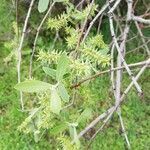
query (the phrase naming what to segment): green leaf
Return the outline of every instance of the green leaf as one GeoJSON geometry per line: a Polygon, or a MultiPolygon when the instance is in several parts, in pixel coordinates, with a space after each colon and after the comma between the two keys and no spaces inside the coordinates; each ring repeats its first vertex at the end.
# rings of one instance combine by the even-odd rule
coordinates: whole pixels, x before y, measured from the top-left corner
{"type": "Polygon", "coordinates": [[[76,128],[76,124],[74,125],[75,124],[71,124],[70,123],[69,128],[70,135],[73,141],[74,141],[78,148],[80,147],[80,142],[78,137],[76,128]]]}
{"type": "Polygon", "coordinates": [[[56,79],[56,71],[57,70],[46,67],[43,67],[43,71],[48,75],[52,77],[54,79],[56,79]]]}
{"type": "Polygon", "coordinates": [[[77,121],[79,123],[83,122],[91,118],[92,114],[92,110],[90,108],[86,108],[81,114],[78,118],[77,121]]]}
{"type": "Polygon", "coordinates": [[[56,114],[59,114],[61,109],[61,100],[55,88],[54,87],[51,91],[51,95],[50,106],[51,111],[56,114]]]}
{"type": "Polygon", "coordinates": [[[36,143],[39,142],[40,138],[40,132],[41,131],[38,130],[34,131],[34,139],[36,143]]]}
{"type": "Polygon", "coordinates": [[[60,96],[64,102],[69,102],[69,95],[66,89],[62,83],[59,83],[58,88],[58,92],[60,96]]]}
{"type": "Polygon", "coordinates": [[[23,92],[27,92],[31,93],[36,92],[42,92],[47,90],[51,88],[51,84],[44,82],[36,80],[26,80],[26,81],[19,83],[14,87],[16,89],[23,92]]]}
{"type": "Polygon", "coordinates": [[[80,143],[77,132],[76,127],[74,127],[74,140],[77,147],[80,148],[80,143]]]}
{"type": "Polygon", "coordinates": [[[49,0],[39,0],[38,5],[38,11],[41,13],[45,11],[47,10],[45,9],[47,9],[49,4],[49,0]]]}
{"type": "Polygon", "coordinates": [[[68,126],[67,123],[63,122],[60,122],[59,125],[57,125],[53,128],[50,130],[50,134],[52,135],[56,135],[62,132],[67,129],[68,126]]]}
{"type": "Polygon", "coordinates": [[[67,2],[67,0],[54,0],[54,2],[67,2]]]}
{"type": "Polygon", "coordinates": [[[74,127],[73,126],[69,126],[69,130],[70,136],[73,140],[74,138],[74,127]]]}
{"type": "Polygon", "coordinates": [[[61,81],[63,79],[64,73],[65,75],[69,66],[69,60],[66,55],[62,55],[59,59],[56,72],[56,77],[57,81],[61,81]]]}

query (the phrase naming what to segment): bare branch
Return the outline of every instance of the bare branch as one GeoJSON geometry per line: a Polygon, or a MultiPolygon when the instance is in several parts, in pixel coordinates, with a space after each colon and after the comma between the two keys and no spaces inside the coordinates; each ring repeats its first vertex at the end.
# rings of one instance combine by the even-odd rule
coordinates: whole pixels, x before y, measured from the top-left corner
{"type": "Polygon", "coordinates": [[[32,64],[33,58],[35,51],[36,45],[40,30],[43,24],[47,18],[52,9],[55,4],[55,2],[53,2],[50,6],[47,12],[41,22],[37,29],[36,35],[34,41],[32,52],[30,59],[30,62],[29,75],[30,80],[32,77],[32,64]]]}
{"type": "Polygon", "coordinates": [[[140,35],[142,41],[146,50],[148,55],[150,56],[150,51],[148,47],[144,38],[143,39],[143,34],[137,22],[135,20],[135,24],[140,35]]]}
{"type": "Polygon", "coordinates": [[[120,49],[119,45],[118,44],[114,30],[113,22],[112,18],[113,16],[111,13],[109,16],[110,28],[111,34],[115,45],[117,49],[119,55],[122,61],[122,62],[124,65],[129,75],[133,81],[135,85],[135,86],[140,94],[141,92],[142,94],[142,91],[138,83],[136,82],[134,77],[131,71],[123,57],[121,52],[120,49]]]}
{"type": "MultiPolygon", "coordinates": [[[[20,73],[21,65],[21,61],[22,57],[21,59],[21,53],[24,40],[26,30],[27,26],[28,20],[30,16],[32,8],[33,5],[35,0],[32,0],[29,7],[27,15],[25,20],[23,29],[21,38],[20,43],[18,49],[18,61],[17,65],[18,79],[18,83],[20,83],[21,79],[20,80],[21,76],[21,71],[20,73]]],[[[24,106],[23,101],[22,92],[20,92],[20,98],[22,110],[24,110],[24,106]]]]}
{"type": "Polygon", "coordinates": [[[101,120],[103,119],[113,110],[114,106],[110,108],[107,110],[107,111],[100,115],[94,120],[83,130],[78,134],[78,138],[80,138],[92,128],[101,120]]]}
{"type": "Polygon", "coordinates": [[[133,14],[132,18],[133,20],[138,22],[146,24],[150,24],[150,19],[143,19],[142,17],[134,16],[133,14]]]}
{"type": "MultiPolygon", "coordinates": [[[[119,67],[113,68],[111,71],[111,69],[100,72],[97,73],[93,75],[82,80],[76,84],[71,86],[70,88],[72,89],[78,87],[83,83],[89,80],[95,79],[96,78],[104,74],[109,73],[113,71],[115,71],[125,69],[125,66],[121,66],[123,67],[119,67]]],[[[147,62],[145,61],[141,62],[140,62],[132,64],[128,64],[128,67],[136,67],[145,65],[147,62]]],[[[149,66],[150,64],[150,63],[148,64],[149,66]]]]}

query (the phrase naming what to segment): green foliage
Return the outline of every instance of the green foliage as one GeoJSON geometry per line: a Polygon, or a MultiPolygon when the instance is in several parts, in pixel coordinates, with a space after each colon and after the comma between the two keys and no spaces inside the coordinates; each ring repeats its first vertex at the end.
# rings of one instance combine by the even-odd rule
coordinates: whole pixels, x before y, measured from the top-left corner
{"type": "Polygon", "coordinates": [[[56,79],[58,82],[62,81],[63,77],[66,73],[69,66],[69,59],[64,55],[62,55],[59,59],[58,61],[56,73],[56,79]]]}
{"type": "Polygon", "coordinates": [[[88,5],[87,6],[83,11],[80,11],[76,9],[74,11],[72,14],[72,18],[78,21],[83,21],[87,16],[87,15],[89,12],[90,11],[90,16],[88,17],[91,17],[95,15],[95,11],[97,10],[98,5],[95,4],[93,5],[91,10],[90,10],[91,6],[90,4],[88,5]]]}
{"type": "MultiPolygon", "coordinates": [[[[84,61],[77,59],[76,60],[71,57],[68,56],[69,61],[70,61],[69,65],[70,75],[74,75],[72,76],[78,75],[82,76],[85,75],[89,75],[91,71],[91,67],[87,61],[84,62],[84,61]]],[[[58,61],[62,54],[62,52],[52,51],[51,53],[42,51],[40,51],[38,55],[38,60],[41,61],[42,65],[43,63],[46,64],[57,64],[58,61]]]]}
{"type": "Polygon", "coordinates": [[[70,123],[69,126],[70,135],[74,143],[76,144],[77,148],[80,148],[80,141],[79,141],[76,128],[78,125],[77,123],[70,123]]]}
{"type": "Polygon", "coordinates": [[[69,102],[69,97],[70,97],[67,90],[66,89],[62,83],[59,83],[58,88],[58,92],[60,96],[64,102],[69,102]]]}
{"type": "Polygon", "coordinates": [[[46,74],[53,78],[54,79],[56,79],[56,70],[54,69],[52,69],[48,67],[43,67],[43,70],[45,73],[46,74]]]}
{"type": "Polygon", "coordinates": [[[39,0],[38,5],[38,11],[41,13],[45,11],[46,11],[47,7],[48,9],[49,1],[51,0],[46,0],[42,1],[44,0],[39,0]]]}
{"type": "Polygon", "coordinates": [[[91,120],[92,114],[92,109],[90,108],[86,108],[81,114],[78,118],[77,120],[78,124],[82,122],[85,122],[89,120],[90,118],[91,120]]]}
{"type": "Polygon", "coordinates": [[[15,87],[15,89],[19,90],[20,91],[33,93],[31,92],[40,92],[45,91],[51,88],[53,86],[51,84],[36,80],[28,80],[17,84],[15,87]]]}
{"type": "Polygon", "coordinates": [[[61,101],[61,100],[56,89],[57,88],[53,88],[51,89],[51,93],[50,106],[50,110],[54,113],[59,114],[61,109],[61,104],[62,106],[61,101]]]}
{"type": "Polygon", "coordinates": [[[14,21],[15,17],[14,18],[15,10],[13,8],[12,1],[10,0],[4,1],[6,0],[1,0],[0,11],[0,25],[1,23],[0,32],[0,42],[3,42],[11,39],[11,34],[10,34],[12,27],[12,22],[14,21]]]}
{"type": "Polygon", "coordinates": [[[62,149],[65,150],[77,150],[78,149],[76,145],[71,144],[71,141],[68,137],[62,136],[58,138],[58,140],[60,143],[62,149]]]}
{"type": "Polygon", "coordinates": [[[58,31],[59,30],[63,27],[67,25],[67,20],[68,16],[64,13],[62,15],[54,18],[48,19],[47,25],[48,23],[48,28],[57,30],[58,31]]]}

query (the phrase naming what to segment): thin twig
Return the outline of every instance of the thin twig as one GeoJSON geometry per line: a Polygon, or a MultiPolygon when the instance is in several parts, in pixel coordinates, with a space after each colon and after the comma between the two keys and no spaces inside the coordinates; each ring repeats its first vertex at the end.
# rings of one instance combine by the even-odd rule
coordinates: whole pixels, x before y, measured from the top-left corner
{"type": "MultiPolygon", "coordinates": [[[[21,38],[20,43],[18,49],[18,61],[17,65],[18,79],[18,83],[20,83],[21,79],[21,71],[20,73],[21,65],[21,61],[22,57],[21,59],[21,53],[24,40],[26,30],[28,21],[31,13],[32,7],[34,3],[35,0],[32,0],[29,7],[27,15],[25,20],[23,29],[21,38]]],[[[20,99],[22,110],[24,110],[24,105],[23,100],[22,93],[20,90],[20,99]]]]}
{"type": "Polygon", "coordinates": [[[120,123],[121,125],[123,135],[124,133],[125,139],[129,149],[131,149],[130,142],[129,142],[127,134],[125,128],[123,121],[122,116],[123,115],[119,114],[120,123]]]}
{"type": "MultiPolygon", "coordinates": [[[[80,36],[79,36],[77,45],[75,49],[75,51],[78,50],[79,47],[81,42],[82,36],[84,32],[84,30],[88,21],[88,19],[90,15],[94,2],[94,0],[92,0],[92,2],[90,4],[90,8],[85,20],[81,29],[81,31],[80,36]]],[[[82,40],[82,42],[83,42],[83,41],[82,40]]]]}
{"type": "Polygon", "coordinates": [[[83,4],[85,0],[82,0],[77,4],[76,9],[81,5],[83,4]]]}
{"type": "MultiPolygon", "coordinates": [[[[129,4],[129,1],[127,1],[128,6],[126,24],[123,32],[122,34],[122,30],[120,27],[120,31],[122,35],[122,39],[123,39],[120,45],[120,51],[123,57],[125,56],[125,46],[130,27],[129,24],[130,19],[131,21],[131,16],[130,18],[132,11],[132,2],[131,0],[129,4]]],[[[118,105],[116,104],[120,103],[121,87],[122,77],[123,73],[122,75],[122,70],[118,70],[116,74],[116,82],[115,82],[116,84],[114,92],[115,101],[115,105],[118,105]]],[[[121,109],[119,106],[117,110],[116,110],[119,117],[119,119],[121,124],[122,130],[125,131],[125,128],[123,122],[121,113],[121,109]]],[[[122,60],[120,56],[118,53],[117,66],[117,67],[121,67],[123,62],[123,58],[122,60]]],[[[126,132],[124,132],[124,134],[128,147],[129,149],[130,147],[130,145],[126,132]]],[[[109,12],[107,13],[113,13],[114,9],[111,8],[109,12]]],[[[119,2],[115,5],[118,5],[119,3],[121,1],[117,1],[119,2]]],[[[114,84],[113,82],[112,84],[114,84]]],[[[110,9],[110,6],[109,7],[110,9]]]]}
{"type": "Polygon", "coordinates": [[[145,19],[141,17],[135,16],[133,14],[132,18],[133,20],[138,22],[146,24],[150,24],[150,19],[145,19]]]}
{"type": "Polygon", "coordinates": [[[119,55],[122,61],[122,62],[124,65],[130,77],[133,81],[135,86],[140,94],[141,93],[142,93],[141,87],[139,85],[136,81],[131,71],[123,57],[121,52],[120,49],[120,48],[117,41],[116,36],[114,32],[113,20],[112,19],[113,15],[111,14],[109,14],[110,29],[113,40],[116,47],[119,55]]]}
{"type": "Polygon", "coordinates": [[[80,138],[92,128],[101,120],[103,119],[113,110],[114,106],[110,108],[107,110],[107,111],[100,115],[94,120],[83,130],[78,134],[78,138],[80,138]]]}
{"type": "MultiPolygon", "coordinates": [[[[120,3],[122,1],[120,0],[116,0],[115,4],[114,4],[112,8],[111,6],[111,8],[108,12],[108,14],[115,12],[114,11],[120,3]]],[[[110,1],[109,3],[111,3],[110,1]]]]}
{"type": "Polygon", "coordinates": [[[148,47],[144,38],[143,39],[143,34],[136,20],[135,23],[135,24],[140,35],[142,41],[146,50],[148,55],[150,56],[150,51],[148,47]]]}
{"type": "MultiPolygon", "coordinates": [[[[119,68],[118,67],[114,68],[111,70],[111,69],[100,72],[97,73],[93,75],[82,80],[76,84],[72,85],[70,88],[72,89],[78,87],[85,82],[96,78],[104,74],[109,73],[113,71],[125,69],[125,66],[123,66],[119,68]]],[[[133,67],[142,66],[146,64],[146,61],[142,61],[144,62],[140,62],[132,64],[128,64],[128,67],[133,67]]]]}
{"type": "MultiPolygon", "coordinates": [[[[84,35],[82,43],[83,42],[84,42],[88,35],[91,29],[95,22],[100,16],[108,7],[109,6],[108,1],[101,9],[99,12],[92,21],[91,21],[89,26],[87,30],[85,35],[84,35]]],[[[110,0],[111,4],[114,0],[110,0]]]]}
{"type": "Polygon", "coordinates": [[[55,4],[55,2],[53,2],[50,6],[47,12],[43,18],[40,24],[37,29],[36,35],[34,41],[32,52],[30,59],[30,62],[29,75],[30,80],[32,77],[32,64],[35,51],[36,45],[40,30],[43,24],[47,18],[52,9],[55,4]]]}

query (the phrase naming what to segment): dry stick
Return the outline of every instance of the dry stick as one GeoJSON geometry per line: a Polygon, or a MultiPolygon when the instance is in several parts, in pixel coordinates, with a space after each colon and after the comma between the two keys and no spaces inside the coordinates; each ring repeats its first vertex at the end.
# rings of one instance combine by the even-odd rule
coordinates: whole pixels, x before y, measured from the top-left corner
{"type": "MultiPolygon", "coordinates": [[[[113,88],[114,90],[113,89],[114,93],[114,96],[116,100],[115,102],[117,106],[117,104],[118,104],[120,100],[121,90],[121,86],[122,74],[122,70],[118,70],[116,76],[116,85],[115,87],[117,88],[113,88]]],[[[123,40],[120,46],[120,50],[123,56],[124,56],[125,46],[125,42],[127,38],[127,35],[129,30],[129,26],[126,25],[125,30],[124,28],[123,37],[122,35],[123,40]]],[[[121,110],[120,106],[117,110],[117,114],[118,114],[121,125],[122,131],[125,131],[124,134],[126,142],[127,142],[128,148],[130,148],[130,144],[127,136],[123,122],[122,116],[121,114],[121,110]]],[[[119,55],[118,54],[118,59],[117,66],[120,67],[122,66],[122,61],[119,55]]],[[[109,13],[111,12],[112,14],[114,10],[116,9],[112,9],[113,11],[108,11],[110,12],[109,13]]],[[[112,84],[114,87],[113,83],[114,84],[112,80],[112,84]]]]}
{"type": "Polygon", "coordinates": [[[136,34],[135,36],[131,38],[126,40],[126,43],[129,42],[138,37],[136,34]]]}
{"type": "Polygon", "coordinates": [[[114,108],[114,106],[112,106],[112,107],[107,110],[107,111],[100,115],[94,120],[83,130],[78,134],[78,138],[80,138],[92,128],[101,120],[105,118],[107,115],[111,113],[114,108]]]}
{"type": "Polygon", "coordinates": [[[111,77],[112,87],[115,94],[116,88],[116,87],[114,79],[114,70],[113,72],[114,66],[114,59],[113,61],[114,55],[114,51],[115,45],[113,43],[111,50],[111,69],[109,70],[111,70],[110,74],[111,72],[111,77]]]}
{"type": "MultiPolygon", "coordinates": [[[[111,116],[113,113],[119,106],[123,100],[124,98],[127,94],[133,85],[133,81],[132,81],[125,91],[121,98],[120,103],[116,106],[114,106],[110,108],[104,113],[99,116],[93,121],[83,130],[78,134],[78,138],[80,138],[87,132],[97,124],[98,122],[104,118],[109,114],[111,114],[107,117],[111,117],[111,116]]],[[[137,63],[135,64],[137,65],[133,64],[129,65],[130,67],[135,65],[135,66],[144,65],[144,67],[143,67],[135,78],[137,81],[138,79],[142,73],[143,73],[146,68],[150,63],[150,58],[149,60],[142,62],[137,63]]],[[[109,70],[107,70],[107,73],[111,71],[109,70]]],[[[121,67],[122,69],[125,67],[121,67]]],[[[115,67],[113,70],[116,69],[115,67]]],[[[97,132],[98,133],[100,130],[97,132]]],[[[105,121],[106,123],[106,120],[105,121]]]]}
{"type": "MultiPolygon", "coordinates": [[[[18,60],[17,67],[18,79],[18,83],[20,83],[21,79],[21,71],[20,73],[21,67],[21,61],[22,57],[21,59],[21,53],[24,40],[26,30],[27,26],[28,20],[30,16],[32,8],[33,5],[35,0],[32,0],[29,7],[26,18],[25,20],[23,29],[20,43],[18,49],[18,60]]],[[[22,110],[24,110],[23,96],[21,90],[20,92],[20,99],[22,110]]]]}
{"type": "Polygon", "coordinates": [[[59,31],[57,29],[55,36],[52,47],[50,48],[53,49],[57,40],[57,39],[61,38],[59,36],[59,31]]]}
{"type": "MultiPolygon", "coordinates": [[[[126,132],[123,121],[121,114],[121,109],[118,110],[118,114],[120,121],[121,125],[123,134],[124,134],[128,147],[130,147],[130,145],[126,132]]],[[[117,101],[116,94],[116,88],[114,80],[114,71],[112,71],[111,74],[111,80],[114,93],[114,96],[117,101]]],[[[115,45],[113,44],[111,51],[111,70],[115,68],[114,67],[113,57],[115,45]]]]}
{"type": "Polygon", "coordinates": [[[127,144],[129,149],[131,148],[130,143],[128,139],[128,138],[125,128],[123,120],[121,115],[119,115],[119,117],[122,129],[122,133],[124,134],[125,138],[127,144]]]}
{"type": "MultiPolygon", "coordinates": [[[[112,8],[108,11],[108,14],[113,13],[117,6],[120,4],[121,0],[117,0],[113,6],[114,7],[110,7],[112,8]]],[[[109,3],[111,3],[110,1],[109,3]]]]}
{"type": "Polygon", "coordinates": [[[81,4],[82,6],[82,3],[86,0],[82,0],[81,3],[80,1],[76,7],[76,10],[81,4]]]}
{"type": "MultiPolygon", "coordinates": [[[[117,112],[120,120],[122,131],[125,137],[128,147],[130,147],[130,145],[126,132],[123,121],[121,114],[121,109],[117,109],[119,110],[117,112]]],[[[116,92],[116,88],[114,80],[114,71],[112,71],[111,74],[111,80],[114,93],[114,96],[117,102],[116,92]]],[[[111,51],[111,71],[114,67],[113,62],[113,56],[115,45],[113,44],[111,51]]]]}
{"type": "Polygon", "coordinates": [[[29,75],[30,80],[32,77],[32,64],[35,51],[36,45],[40,30],[43,24],[51,11],[55,3],[54,1],[50,6],[47,12],[41,22],[37,29],[36,35],[34,41],[32,52],[30,59],[30,62],[29,75]]]}
{"type": "MultiPolygon", "coordinates": [[[[119,37],[121,37],[121,36],[123,32],[120,24],[119,21],[115,15],[114,13],[113,16],[113,17],[116,22],[116,36],[117,34],[118,28],[120,30],[121,34],[119,37]]],[[[118,40],[118,37],[117,38],[118,40]]]]}
{"type": "MultiPolygon", "coordinates": [[[[120,67],[113,68],[111,71],[111,69],[100,72],[97,73],[93,75],[82,80],[76,84],[72,85],[70,88],[72,89],[78,87],[85,82],[96,78],[106,73],[109,73],[113,71],[125,69],[125,66],[121,66],[123,67],[118,68],[120,67]]],[[[140,62],[132,64],[128,64],[128,67],[131,67],[142,66],[146,64],[146,61],[142,61],[144,62],[140,62]]]]}
{"type": "Polygon", "coordinates": [[[98,26],[97,33],[98,35],[100,32],[100,31],[102,20],[104,15],[103,13],[100,17],[98,26]]]}
{"type": "MultiPolygon", "coordinates": [[[[92,141],[96,136],[103,128],[112,116],[113,114],[118,108],[122,103],[124,99],[124,98],[130,90],[133,85],[134,85],[133,80],[126,89],[120,99],[120,102],[116,105],[113,107],[113,109],[106,119],[104,120],[104,124],[100,127],[92,137],[90,141],[91,144],[92,141]]],[[[146,62],[146,63],[141,69],[137,75],[136,74],[135,80],[138,80],[139,78],[148,66],[150,62],[150,57],[146,62]]]]}
{"type": "Polygon", "coordinates": [[[143,34],[136,20],[135,23],[135,24],[140,35],[142,41],[147,52],[150,57],[150,51],[148,47],[144,38],[143,39],[143,34]]]}
{"type": "MultiPolygon", "coordinates": [[[[131,0],[130,1],[128,0],[127,3],[128,8],[127,12],[127,16],[126,23],[122,38],[124,40],[121,43],[120,47],[120,51],[122,54],[122,56],[125,56],[125,45],[127,38],[127,36],[129,32],[130,27],[129,22],[131,21],[132,7],[133,1],[131,0]]],[[[116,81],[116,94],[114,94],[116,98],[116,105],[120,102],[121,88],[122,74],[122,70],[118,70],[117,72],[116,81]]],[[[127,134],[126,133],[122,117],[121,113],[121,109],[120,106],[117,110],[118,115],[120,120],[122,130],[124,131],[124,134],[127,145],[129,149],[131,148],[128,138],[127,134]]],[[[123,62],[123,61],[119,55],[118,57],[118,67],[121,67],[123,62]]]]}
{"type": "Polygon", "coordinates": [[[150,24],[150,19],[144,19],[141,17],[136,16],[132,15],[132,19],[135,21],[146,24],[150,24]]]}
{"type": "Polygon", "coordinates": [[[135,8],[138,2],[138,0],[136,0],[133,5],[133,10],[135,10],[135,8]]]}
{"type": "Polygon", "coordinates": [[[149,17],[150,15],[150,13],[146,13],[150,10],[147,10],[144,14],[139,17],[149,17]]]}
{"type": "Polygon", "coordinates": [[[124,65],[129,75],[133,81],[135,86],[139,93],[142,93],[141,87],[139,85],[136,81],[133,75],[133,74],[127,64],[123,57],[121,52],[120,49],[120,48],[117,41],[116,36],[114,32],[114,28],[112,19],[113,15],[111,14],[109,14],[110,28],[112,37],[115,45],[117,49],[119,55],[122,61],[122,62],[124,65]]]}
{"type": "MultiPolygon", "coordinates": [[[[107,8],[109,5],[107,2],[101,9],[99,12],[92,21],[91,21],[89,26],[86,32],[86,33],[83,38],[83,42],[84,42],[88,35],[91,29],[95,22],[100,16],[107,8]]],[[[111,3],[116,0],[110,0],[111,3]]]]}

